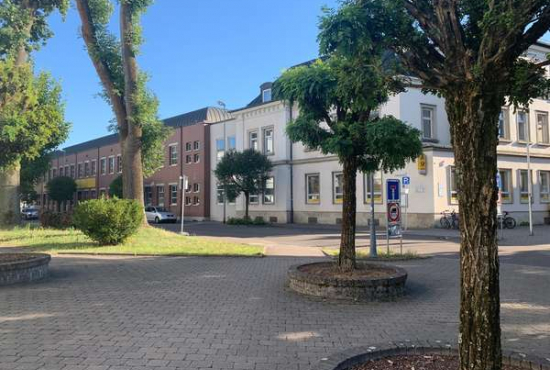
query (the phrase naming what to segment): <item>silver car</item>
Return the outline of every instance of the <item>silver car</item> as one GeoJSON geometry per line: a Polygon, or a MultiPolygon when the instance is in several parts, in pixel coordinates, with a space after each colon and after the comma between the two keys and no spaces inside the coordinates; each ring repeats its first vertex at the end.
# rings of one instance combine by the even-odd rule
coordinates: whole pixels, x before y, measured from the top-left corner
{"type": "Polygon", "coordinates": [[[27,207],[23,209],[21,213],[22,218],[26,220],[35,220],[39,218],[39,210],[33,207],[27,207]]]}
{"type": "Polygon", "coordinates": [[[161,207],[149,206],[145,208],[146,217],[148,222],[160,223],[164,222],[173,223],[177,223],[177,217],[172,213],[161,207]]]}

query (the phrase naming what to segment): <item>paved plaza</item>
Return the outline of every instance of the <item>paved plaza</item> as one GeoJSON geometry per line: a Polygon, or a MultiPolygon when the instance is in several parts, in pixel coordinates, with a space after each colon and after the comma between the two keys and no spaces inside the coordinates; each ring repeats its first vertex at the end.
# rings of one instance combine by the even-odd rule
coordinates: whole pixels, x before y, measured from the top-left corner
{"type": "MultiPolygon", "coordinates": [[[[110,369],[268,369],[281,370],[308,369],[325,356],[353,347],[400,340],[456,341],[458,322],[458,259],[443,256],[427,259],[398,263],[409,271],[408,296],[396,302],[362,304],[338,303],[306,298],[288,291],[284,283],[289,265],[320,259],[289,257],[243,258],[89,258],[57,257],[51,262],[51,279],[37,284],[19,285],[0,288],[0,369],[110,369]]],[[[502,260],[501,269],[502,325],[504,346],[509,349],[550,358],[550,258],[538,256],[535,263],[502,260]]]]}

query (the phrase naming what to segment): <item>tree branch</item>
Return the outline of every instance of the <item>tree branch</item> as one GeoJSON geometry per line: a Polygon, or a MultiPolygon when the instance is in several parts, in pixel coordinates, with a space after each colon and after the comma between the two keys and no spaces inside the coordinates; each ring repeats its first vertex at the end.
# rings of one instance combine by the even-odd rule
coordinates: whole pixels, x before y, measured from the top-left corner
{"type": "Polygon", "coordinates": [[[102,84],[106,91],[110,99],[117,121],[117,125],[122,136],[127,132],[126,111],[124,103],[124,99],[117,91],[113,78],[113,74],[108,65],[96,54],[100,48],[99,41],[96,36],[97,32],[91,12],[88,0],[76,0],[78,12],[81,19],[82,25],[81,29],[83,38],[87,47],[88,53],[97,72],[102,84]]]}

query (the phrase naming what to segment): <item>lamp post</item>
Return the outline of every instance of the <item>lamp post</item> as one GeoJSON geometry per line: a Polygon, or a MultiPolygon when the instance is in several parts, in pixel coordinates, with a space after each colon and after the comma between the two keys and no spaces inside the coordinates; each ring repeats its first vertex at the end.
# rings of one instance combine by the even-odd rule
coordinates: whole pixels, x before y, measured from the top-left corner
{"type": "Polygon", "coordinates": [[[374,185],[374,172],[369,172],[370,196],[371,215],[370,236],[370,257],[373,258],[377,257],[377,244],[376,236],[375,213],[375,201],[374,196],[375,198],[374,185]]]}
{"type": "Polygon", "coordinates": [[[188,182],[188,177],[184,175],[179,177],[180,181],[181,191],[181,223],[180,234],[183,235],[188,236],[189,234],[185,232],[184,231],[184,220],[185,210],[184,212],[185,206],[185,189],[187,188],[188,182]]]}
{"type": "MultiPolygon", "coordinates": [[[[223,193],[223,224],[227,223],[226,222],[226,190],[224,186],[223,193]]],[[[224,120],[223,125],[223,138],[224,146],[223,145],[224,152],[224,156],[227,149],[226,126],[226,120],[224,120]]],[[[226,104],[222,101],[218,101],[218,105],[223,109],[226,110],[226,104]]]]}

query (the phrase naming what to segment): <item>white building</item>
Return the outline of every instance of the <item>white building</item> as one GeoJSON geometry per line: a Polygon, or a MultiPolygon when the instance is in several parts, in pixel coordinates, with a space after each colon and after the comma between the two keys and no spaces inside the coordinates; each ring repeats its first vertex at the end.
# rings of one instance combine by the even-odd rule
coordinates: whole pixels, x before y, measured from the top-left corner
{"type": "MultiPolygon", "coordinates": [[[[340,178],[342,168],[336,157],[306,150],[301,143],[291,143],[285,133],[286,124],[299,113],[295,107],[292,111],[282,101],[271,101],[271,83],[261,85],[260,95],[246,107],[232,112],[234,119],[211,125],[211,164],[212,172],[227,147],[241,150],[253,147],[268,155],[274,165],[272,181],[267,182],[266,193],[253,198],[250,207],[251,217],[263,217],[265,221],[283,223],[291,222],[335,224],[340,222],[342,193],[340,178]]],[[[397,173],[376,175],[375,196],[377,221],[384,225],[386,207],[383,186],[387,178],[411,177],[407,210],[409,227],[429,227],[438,224],[441,212],[453,209],[458,211],[449,125],[445,111],[444,100],[433,95],[425,95],[418,89],[412,89],[391,98],[381,109],[380,115],[391,115],[419,129],[423,134],[425,164],[418,160],[397,173]]],[[[535,223],[543,223],[550,213],[550,130],[549,125],[550,99],[535,99],[528,110],[514,111],[513,107],[503,107],[500,124],[501,141],[498,147],[498,165],[502,181],[501,197],[502,209],[511,213],[519,222],[526,221],[528,216],[527,144],[530,139],[533,219],[535,223]]],[[[222,194],[218,191],[215,177],[212,173],[211,219],[221,221],[225,217],[243,216],[245,198],[239,197],[234,204],[224,204],[222,194]]],[[[367,182],[364,174],[359,173],[357,179],[357,221],[359,225],[367,225],[369,221],[370,201],[367,182]]],[[[550,45],[538,44],[532,47],[527,56],[542,61],[550,51],[550,45]]]]}

